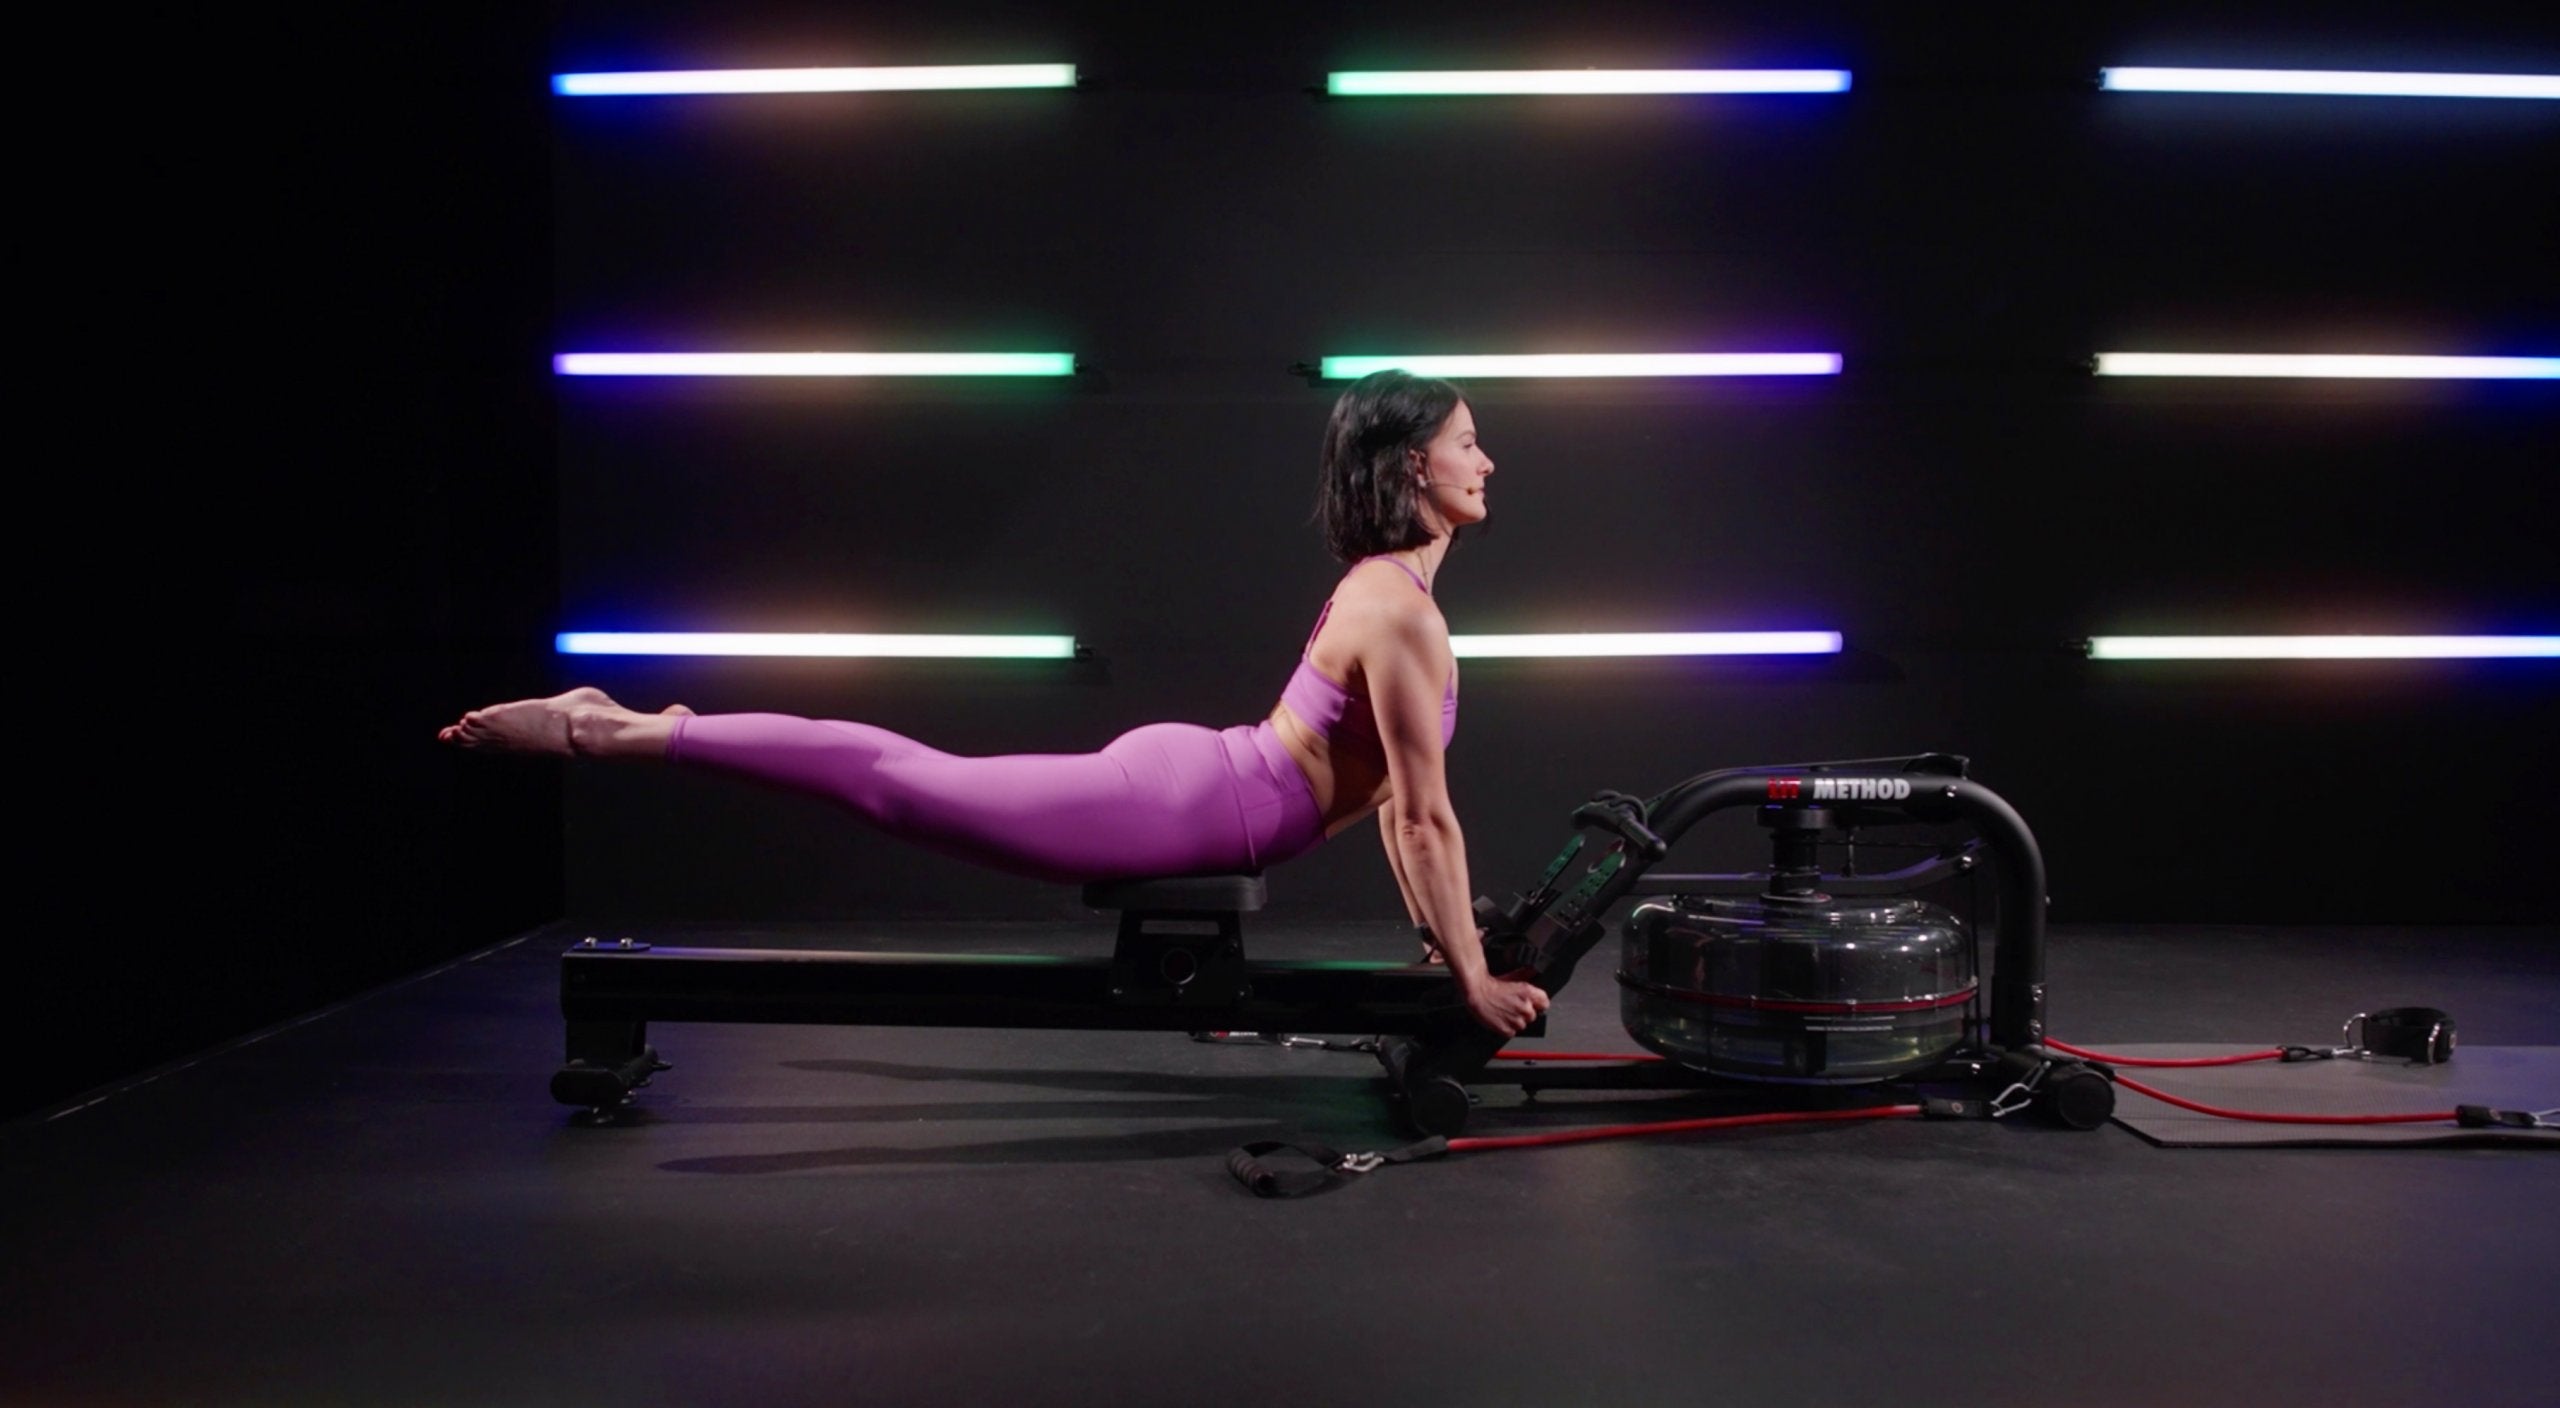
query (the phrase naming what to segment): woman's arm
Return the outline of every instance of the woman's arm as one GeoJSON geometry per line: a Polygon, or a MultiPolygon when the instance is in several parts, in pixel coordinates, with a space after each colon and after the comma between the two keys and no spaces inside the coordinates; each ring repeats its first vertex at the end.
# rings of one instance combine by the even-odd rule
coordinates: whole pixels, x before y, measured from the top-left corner
{"type": "Polygon", "coordinates": [[[1371,706],[1385,751],[1394,802],[1391,820],[1381,815],[1391,855],[1419,922],[1429,925],[1461,993],[1478,1021],[1505,1036],[1516,1034],[1546,1008],[1548,995],[1533,986],[1490,975],[1473,916],[1462,834],[1447,791],[1441,721],[1444,685],[1454,662],[1445,626],[1436,612],[1418,604],[1392,609],[1361,637],[1370,645],[1360,656],[1371,706]]]}
{"type": "Polygon", "coordinates": [[[1378,815],[1379,828],[1388,862],[1404,901],[1410,922],[1417,926],[1423,925],[1422,912],[1416,901],[1413,890],[1405,875],[1396,832],[1398,811],[1395,798],[1391,795],[1381,805],[1378,815]]]}
{"type": "Polygon", "coordinates": [[[1397,883],[1411,923],[1423,933],[1423,959],[1427,962],[1442,962],[1435,935],[1423,928],[1422,911],[1404,872],[1397,833],[1397,809],[1394,797],[1391,793],[1382,804],[1378,815],[1380,832],[1390,868],[1397,883]]]}

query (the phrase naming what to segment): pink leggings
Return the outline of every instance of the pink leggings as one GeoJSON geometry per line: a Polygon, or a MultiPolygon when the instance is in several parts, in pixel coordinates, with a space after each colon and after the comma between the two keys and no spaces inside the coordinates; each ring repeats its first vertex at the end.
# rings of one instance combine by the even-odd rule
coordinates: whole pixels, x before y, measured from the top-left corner
{"type": "Polygon", "coordinates": [[[680,716],[668,746],[669,761],[738,775],[838,802],[889,834],[953,857],[1044,880],[1067,882],[1260,870],[1303,854],[1324,839],[1311,785],[1266,721],[1217,731],[1189,723],[1157,723],[1133,729],[1092,755],[951,756],[874,725],[772,714],[680,716]]]}

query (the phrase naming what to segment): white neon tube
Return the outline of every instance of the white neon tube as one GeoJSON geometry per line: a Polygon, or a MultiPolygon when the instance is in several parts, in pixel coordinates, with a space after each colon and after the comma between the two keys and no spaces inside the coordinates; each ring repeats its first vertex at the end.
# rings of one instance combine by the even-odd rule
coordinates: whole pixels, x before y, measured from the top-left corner
{"type": "Polygon", "coordinates": [[[2560,75],[2234,69],[2155,67],[2109,67],[2101,70],[2102,89],[2129,91],[2358,96],[2403,96],[2542,99],[2560,98],[2560,75]]]}
{"type": "Polygon", "coordinates": [[[1066,88],[1076,85],[1076,68],[1070,64],[857,67],[569,73],[553,75],[554,92],[566,96],[610,96],[1066,88]]]}
{"type": "Polygon", "coordinates": [[[1077,644],[1072,636],[1004,635],[561,632],[555,638],[556,653],[567,655],[732,656],[850,658],[906,658],[1073,659],[1077,644]]]}
{"type": "Polygon", "coordinates": [[[1459,658],[1544,657],[1610,657],[1838,654],[1844,640],[1839,632],[1726,632],[1718,633],[1602,633],[1451,636],[1453,654],[1459,658]]]}
{"type": "Polygon", "coordinates": [[[2416,379],[2560,379],[2560,357],[2522,356],[2285,355],[2142,353],[2098,353],[2095,374],[2106,376],[2250,377],[2416,379]]]}
{"type": "Polygon", "coordinates": [[[560,353],[554,360],[556,374],[570,376],[880,377],[885,376],[1069,376],[1076,370],[1072,353],[560,353]]]}
{"type": "Polygon", "coordinates": [[[1793,375],[1837,375],[1843,359],[1836,353],[1693,353],[1483,356],[1329,356],[1322,358],[1320,374],[1325,379],[1354,380],[1380,370],[1400,369],[1418,376],[1481,378],[1626,378],[1793,375]]]}
{"type": "Polygon", "coordinates": [[[2368,659],[2541,658],[2560,657],[2560,636],[2130,636],[2096,637],[2089,642],[2089,658],[2113,660],[2160,659],[2368,659]]]}
{"type": "Polygon", "coordinates": [[[1734,94],[1842,92],[1850,88],[1851,74],[1841,70],[1579,70],[1373,71],[1334,72],[1328,75],[1327,92],[1334,96],[1582,95],[1586,94],[1734,94]]]}

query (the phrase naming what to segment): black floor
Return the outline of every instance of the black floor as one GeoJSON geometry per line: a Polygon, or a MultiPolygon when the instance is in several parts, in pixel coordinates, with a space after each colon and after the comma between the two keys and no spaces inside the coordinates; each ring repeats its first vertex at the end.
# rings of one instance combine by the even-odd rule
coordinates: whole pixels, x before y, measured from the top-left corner
{"type": "MultiPolygon", "coordinates": [[[[1483,1154],[1396,1169],[1302,1202],[1258,1202],[1229,1180],[1221,1156],[1244,1139],[1300,1134],[1359,1149],[1399,1143],[1363,1057],[1196,1044],[1178,1036],[659,1026],[653,1039],[674,1062],[623,1127],[578,1128],[543,1089],[558,1056],[557,932],[547,931],[55,1116],[0,1126],[0,1226],[8,1286],[0,1326],[0,1402],[11,1404],[1414,1403],[2279,1405],[2378,1402],[2548,1404],[2560,1252],[2560,1159],[2521,1150],[2158,1150],[2127,1133],[1898,1121],[1483,1154]]],[[[2560,932],[2177,928],[2060,931],[2051,950],[2054,1030],[2073,1041],[2326,1041],[2359,1008],[2422,1002],[2453,1011],[2467,1045],[2560,1045],[2560,932]]],[[[1044,925],[684,932],[693,942],[1099,951],[1108,935],[1044,925]]],[[[1251,931],[1260,956],[1400,956],[1386,928],[1263,923],[1251,931]]],[[[1555,1046],[1621,1050],[1611,984],[1586,981],[1558,1003],[1555,1046]]],[[[1532,1111],[1488,1104],[1475,1133],[1627,1114],[1550,1096],[1532,1111]]]]}

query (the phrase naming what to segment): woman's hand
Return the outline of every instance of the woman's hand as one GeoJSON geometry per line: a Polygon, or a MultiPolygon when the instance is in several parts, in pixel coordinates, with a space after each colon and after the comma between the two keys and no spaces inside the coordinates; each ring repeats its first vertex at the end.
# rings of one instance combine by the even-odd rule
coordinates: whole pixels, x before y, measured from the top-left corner
{"type": "Polygon", "coordinates": [[[1549,994],[1532,984],[1505,978],[1487,977],[1464,994],[1464,1000],[1478,1022],[1505,1038],[1515,1036],[1549,1008],[1549,994]]]}

